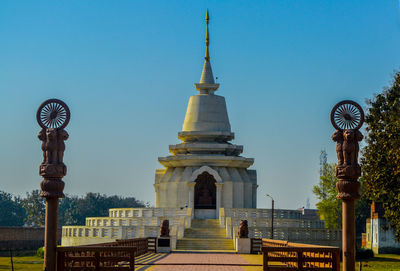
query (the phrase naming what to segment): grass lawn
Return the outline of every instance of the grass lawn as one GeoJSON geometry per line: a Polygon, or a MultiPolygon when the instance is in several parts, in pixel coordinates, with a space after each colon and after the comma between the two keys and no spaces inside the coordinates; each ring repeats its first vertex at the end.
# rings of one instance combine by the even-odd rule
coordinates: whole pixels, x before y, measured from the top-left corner
{"type": "MultiPolygon", "coordinates": [[[[43,270],[43,261],[44,260],[39,257],[35,256],[24,256],[20,257],[13,257],[14,266],[14,270],[18,270],[41,271],[43,270]]],[[[11,262],[9,257],[0,257],[0,270],[11,270],[11,262]]]]}
{"type": "MultiPolygon", "coordinates": [[[[388,254],[379,254],[374,256],[374,258],[362,260],[362,270],[365,271],[400,271],[400,255],[388,254]]],[[[357,262],[356,270],[359,270],[359,263],[357,262]]]]}
{"type": "MultiPolygon", "coordinates": [[[[362,271],[400,271],[400,255],[386,254],[380,254],[370,259],[362,261],[362,271]]],[[[14,270],[42,271],[43,265],[43,259],[35,256],[18,256],[13,258],[14,264],[14,270]]],[[[262,255],[240,255],[244,258],[249,262],[252,263],[262,264],[262,255]]],[[[0,257],[0,270],[11,270],[11,265],[9,257],[0,257]]],[[[247,271],[255,271],[262,270],[262,267],[244,267],[243,269],[247,271]]],[[[357,262],[356,269],[358,271],[359,269],[359,262],[357,262]]]]}
{"type": "MultiPolygon", "coordinates": [[[[400,255],[386,254],[375,255],[375,257],[367,260],[362,260],[362,271],[400,271],[400,255]]],[[[257,264],[262,264],[262,255],[240,255],[250,263],[257,264]]],[[[244,270],[249,271],[261,271],[263,267],[243,267],[244,270]]],[[[356,270],[359,271],[359,261],[356,265],[356,270]]]]}

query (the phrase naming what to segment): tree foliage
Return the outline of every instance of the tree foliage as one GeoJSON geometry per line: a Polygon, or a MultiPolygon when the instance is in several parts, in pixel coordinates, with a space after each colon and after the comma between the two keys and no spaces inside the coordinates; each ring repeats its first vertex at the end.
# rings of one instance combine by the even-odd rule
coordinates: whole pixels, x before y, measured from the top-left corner
{"type": "Polygon", "coordinates": [[[37,226],[35,227],[44,226],[45,224],[45,199],[40,197],[40,191],[38,190],[34,190],[30,193],[26,192],[26,198],[22,200],[22,203],[25,210],[26,210],[25,225],[30,226],[37,226]]]}
{"type": "Polygon", "coordinates": [[[20,198],[16,197],[14,197],[10,194],[2,191],[0,191],[0,226],[24,226],[25,211],[21,203],[21,202],[20,198]]]}
{"type": "MultiPolygon", "coordinates": [[[[71,225],[84,225],[86,217],[108,216],[108,208],[126,208],[145,207],[149,205],[138,200],[133,197],[109,196],[96,193],[89,193],[81,197],[68,195],[64,198],[59,200],[59,209],[58,226],[71,225]]],[[[0,226],[44,226],[45,222],[45,199],[40,197],[40,190],[34,190],[27,194],[25,198],[14,197],[8,193],[0,191],[0,226]]]]}
{"type": "Polygon", "coordinates": [[[59,225],[81,225],[85,224],[86,217],[108,216],[108,208],[146,207],[143,202],[137,200],[133,197],[108,196],[103,194],[95,193],[87,193],[84,197],[68,196],[60,201],[59,216],[59,225]]]}
{"type": "Polygon", "coordinates": [[[340,229],[342,224],[341,222],[342,212],[341,201],[335,198],[337,194],[336,185],[337,179],[334,173],[336,164],[325,163],[321,165],[320,174],[320,179],[318,185],[313,186],[313,192],[316,196],[319,201],[316,205],[321,219],[325,221],[325,227],[331,229],[340,229]]]}
{"type": "Polygon", "coordinates": [[[400,241],[400,72],[396,72],[391,86],[385,89],[382,93],[377,95],[372,99],[368,100],[369,108],[365,120],[367,124],[367,135],[366,139],[367,145],[363,150],[362,166],[363,170],[363,176],[365,180],[365,192],[369,199],[375,201],[383,203],[385,211],[385,215],[395,232],[396,239],[400,241]]]}
{"type": "MultiPolygon", "coordinates": [[[[332,163],[327,163],[326,154],[323,150],[320,156],[324,159],[320,159],[321,163],[320,174],[320,180],[318,184],[313,187],[313,192],[319,201],[316,205],[321,219],[325,221],[325,227],[331,229],[342,229],[342,201],[336,198],[337,192],[336,184],[338,180],[335,174],[335,170],[336,164],[332,163]]],[[[369,216],[370,212],[370,203],[364,195],[365,186],[362,177],[358,180],[361,184],[360,193],[362,195],[360,199],[356,200],[356,233],[360,238],[361,233],[365,232],[366,220],[369,216]]]]}

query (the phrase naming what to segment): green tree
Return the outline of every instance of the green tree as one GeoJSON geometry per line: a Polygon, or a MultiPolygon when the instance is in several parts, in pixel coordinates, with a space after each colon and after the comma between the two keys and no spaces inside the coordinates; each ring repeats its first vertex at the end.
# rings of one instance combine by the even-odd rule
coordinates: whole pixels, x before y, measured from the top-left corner
{"type": "MultiPolygon", "coordinates": [[[[108,216],[108,209],[113,208],[124,208],[147,207],[144,203],[133,197],[109,196],[96,193],[88,193],[82,197],[65,195],[67,196],[59,200],[59,210],[58,223],[59,227],[66,225],[84,225],[86,217],[91,217],[108,216]]],[[[0,226],[44,226],[45,222],[45,199],[40,197],[40,190],[35,190],[26,194],[26,198],[22,199],[15,197],[8,193],[0,191],[0,226]]]]}
{"type": "Polygon", "coordinates": [[[77,216],[79,215],[79,210],[77,208],[76,204],[78,200],[79,200],[77,196],[72,196],[66,195],[65,198],[60,199],[59,202],[59,210],[58,223],[59,227],[63,226],[64,225],[79,225],[77,216]]]}
{"type": "Polygon", "coordinates": [[[370,216],[370,207],[371,203],[368,199],[365,194],[365,181],[362,177],[358,180],[361,184],[360,190],[361,198],[357,200],[356,201],[355,205],[356,211],[356,233],[357,237],[361,237],[361,233],[365,233],[366,231],[366,221],[370,216]]]}
{"type": "Polygon", "coordinates": [[[23,206],[24,207],[26,211],[25,224],[28,226],[44,226],[45,222],[45,199],[40,197],[40,191],[38,190],[34,190],[30,193],[26,192],[26,198],[22,200],[23,206]]]}
{"type": "Polygon", "coordinates": [[[22,205],[21,201],[19,197],[14,197],[10,194],[3,191],[0,191],[0,226],[24,226],[25,211],[22,205]]]}
{"type": "MultiPolygon", "coordinates": [[[[313,187],[313,192],[319,201],[316,205],[321,219],[325,221],[325,227],[332,229],[342,229],[342,201],[336,198],[337,193],[336,182],[337,184],[337,179],[335,175],[335,170],[336,164],[327,163],[325,158],[323,163],[321,163],[320,174],[320,179],[319,184],[313,187]]],[[[361,233],[365,232],[366,220],[370,214],[370,204],[368,200],[364,195],[365,186],[362,177],[358,180],[361,184],[360,193],[362,195],[360,199],[356,200],[356,235],[361,238],[361,233]]]]}
{"type": "Polygon", "coordinates": [[[320,179],[318,185],[313,186],[313,192],[319,201],[316,205],[319,214],[321,219],[325,221],[325,227],[331,229],[340,229],[342,224],[341,221],[342,214],[342,210],[341,201],[335,198],[337,194],[336,185],[337,179],[335,175],[335,168],[336,164],[325,163],[321,165],[320,174],[320,179]]]}
{"type": "Polygon", "coordinates": [[[145,207],[145,204],[142,202],[137,200],[133,197],[108,196],[103,194],[95,193],[87,193],[84,197],[70,196],[66,196],[66,198],[60,200],[59,215],[59,225],[84,225],[86,217],[91,217],[108,216],[108,209],[113,208],[145,207]]]}
{"type": "Polygon", "coordinates": [[[377,95],[372,99],[368,100],[369,107],[365,120],[367,124],[367,135],[366,140],[367,144],[363,149],[363,156],[362,160],[363,176],[365,180],[365,194],[371,200],[383,203],[385,211],[385,215],[391,226],[395,231],[396,240],[400,241],[400,72],[396,72],[391,86],[384,89],[382,93],[377,95]]]}

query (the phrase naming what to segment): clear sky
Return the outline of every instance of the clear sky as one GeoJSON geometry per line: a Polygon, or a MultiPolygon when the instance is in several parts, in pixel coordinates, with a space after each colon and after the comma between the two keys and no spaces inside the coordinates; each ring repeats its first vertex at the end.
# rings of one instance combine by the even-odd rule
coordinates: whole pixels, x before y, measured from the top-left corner
{"type": "Polygon", "coordinates": [[[154,203],[154,170],[161,167],[156,157],[168,155],[168,145],[178,143],[177,132],[181,130],[189,96],[197,94],[193,84],[199,81],[204,58],[205,20],[206,7],[210,9],[211,64],[221,86],[216,94],[226,97],[231,126],[236,137],[233,143],[244,145],[244,156],[255,158],[254,168],[258,171],[258,207],[270,207],[270,200],[263,195],[270,193],[275,199],[277,208],[296,208],[305,206],[308,196],[312,206],[317,202],[310,190],[318,182],[319,154],[321,149],[327,149],[329,161],[336,161],[335,144],[330,138],[333,130],[329,120],[329,113],[334,104],[343,99],[352,99],[365,106],[365,101],[390,83],[394,70],[400,69],[400,37],[399,0],[323,1],[319,0],[227,1],[3,1],[0,5],[0,119],[1,128],[0,153],[0,190],[21,195],[39,187],[38,168],[42,158],[35,113],[40,103],[49,98],[60,98],[70,106],[72,118],[66,130],[70,133],[64,160],[68,167],[68,174],[65,178],[65,193],[82,195],[87,192],[126,195],[154,203]]]}

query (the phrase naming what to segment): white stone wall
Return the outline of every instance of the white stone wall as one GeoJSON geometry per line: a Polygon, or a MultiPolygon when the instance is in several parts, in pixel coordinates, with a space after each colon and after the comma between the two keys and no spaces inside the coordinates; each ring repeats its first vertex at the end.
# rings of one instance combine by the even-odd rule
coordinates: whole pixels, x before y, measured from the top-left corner
{"type": "MultiPolygon", "coordinates": [[[[303,219],[301,211],[295,210],[276,209],[274,212],[274,239],[281,240],[285,240],[293,242],[324,245],[341,247],[341,230],[330,230],[324,228],[324,221],[317,219],[303,219]]],[[[272,209],[236,208],[221,208],[219,212],[219,218],[221,226],[226,228],[226,238],[236,238],[241,220],[247,220],[249,228],[249,238],[271,238],[272,209]]]]}
{"type": "Polygon", "coordinates": [[[160,232],[160,225],[164,219],[168,219],[170,226],[170,233],[172,240],[172,244],[176,244],[176,239],[183,237],[184,229],[191,226],[192,213],[192,209],[160,208],[114,208],[109,210],[109,217],[90,217],[86,218],[86,225],[82,226],[64,226],[62,229],[62,246],[72,246],[113,242],[118,239],[128,239],[146,237],[157,237],[160,232]]]}

